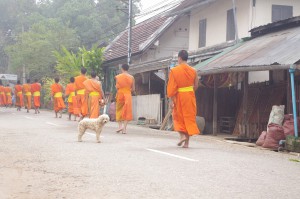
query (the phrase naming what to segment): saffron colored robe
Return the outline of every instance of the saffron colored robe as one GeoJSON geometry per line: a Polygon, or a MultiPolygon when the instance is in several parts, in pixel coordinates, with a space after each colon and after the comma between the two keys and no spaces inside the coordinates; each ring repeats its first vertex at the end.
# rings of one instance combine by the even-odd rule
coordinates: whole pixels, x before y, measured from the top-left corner
{"type": "Polygon", "coordinates": [[[70,83],[66,85],[65,95],[68,96],[68,111],[70,114],[79,115],[79,110],[77,106],[78,106],[77,103],[77,99],[75,93],[75,85],[74,83],[70,83]]]}
{"type": "Polygon", "coordinates": [[[6,105],[6,100],[5,93],[4,89],[5,90],[3,86],[1,84],[0,86],[0,106],[2,106],[6,105]]]}
{"type": "Polygon", "coordinates": [[[24,101],[25,107],[27,107],[27,109],[31,109],[31,85],[29,84],[23,84],[24,101]]]}
{"type": "Polygon", "coordinates": [[[10,87],[5,87],[4,91],[6,96],[6,98],[7,102],[6,100],[7,105],[12,105],[12,96],[11,95],[12,91],[10,87]]]}
{"type": "Polygon", "coordinates": [[[23,89],[22,85],[15,85],[15,90],[16,104],[15,104],[16,106],[21,108],[22,107],[24,106],[23,97],[23,89]]]}
{"type": "Polygon", "coordinates": [[[87,100],[85,94],[85,87],[83,83],[86,79],[87,81],[87,77],[83,75],[82,75],[75,77],[75,86],[77,101],[78,104],[77,105],[79,109],[80,113],[82,116],[86,116],[88,113],[88,107],[87,100]]]}
{"type": "Polygon", "coordinates": [[[133,83],[133,78],[128,75],[124,74],[120,74],[115,77],[116,79],[116,86],[117,90],[116,101],[116,121],[128,121],[132,120],[133,116],[132,115],[132,99],[131,90],[133,83]]]}
{"type": "Polygon", "coordinates": [[[91,79],[89,79],[84,82],[85,89],[89,97],[88,98],[88,102],[89,114],[90,118],[95,118],[99,117],[100,106],[99,105],[99,101],[103,98],[102,93],[102,89],[101,84],[99,81],[91,79]]]}
{"type": "Polygon", "coordinates": [[[51,85],[51,95],[53,96],[54,106],[54,111],[57,112],[58,112],[64,109],[65,107],[64,101],[62,96],[63,88],[60,84],[56,83],[55,83],[51,85]]]}
{"type": "Polygon", "coordinates": [[[194,90],[194,86],[195,78],[197,78],[197,73],[193,68],[186,64],[181,64],[171,69],[169,76],[169,80],[167,88],[167,93],[168,97],[173,99],[174,106],[173,113],[174,131],[185,133],[191,136],[194,135],[199,134],[199,130],[196,123],[196,115],[197,111],[196,104],[196,100],[194,90]]]}
{"type": "Polygon", "coordinates": [[[33,104],[35,108],[39,108],[40,106],[40,98],[41,92],[40,94],[41,90],[41,85],[38,83],[35,83],[31,84],[31,92],[33,96],[33,104]]]}

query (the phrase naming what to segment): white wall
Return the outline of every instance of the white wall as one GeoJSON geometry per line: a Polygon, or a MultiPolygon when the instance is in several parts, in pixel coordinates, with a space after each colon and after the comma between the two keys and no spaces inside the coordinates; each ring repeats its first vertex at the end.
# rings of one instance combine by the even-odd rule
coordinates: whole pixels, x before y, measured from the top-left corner
{"type": "MultiPolygon", "coordinates": [[[[210,5],[203,8],[196,9],[191,12],[190,31],[189,50],[197,50],[199,41],[199,20],[207,18],[207,37],[206,46],[210,46],[226,42],[226,34],[227,14],[227,10],[232,9],[232,0],[218,0],[210,5]]],[[[238,34],[239,38],[242,38],[250,36],[249,30],[256,27],[267,24],[272,22],[272,5],[282,5],[293,6],[293,16],[300,16],[300,0],[256,0],[256,6],[252,7],[252,0],[236,0],[237,16],[238,30],[238,34]]]]}
{"type": "Polygon", "coordinates": [[[257,4],[256,3],[256,7],[253,8],[253,21],[251,27],[254,28],[263,25],[265,25],[272,22],[272,5],[280,5],[293,6],[293,16],[299,16],[300,14],[300,0],[256,0],[257,4]]]}
{"type": "Polygon", "coordinates": [[[172,56],[180,50],[188,50],[189,42],[189,28],[190,30],[189,24],[189,20],[190,22],[189,16],[183,16],[177,21],[163,34],[161,38],[159,38],[159,44],[157,48],[156,47],[155,58],[157,59],[159,58],[172,56]]]}
{"type": "Polygon", "coordinates": [[[178,52],[183,49],[188,50],[189,40],[189,16],[183,16],[172,24],[163,35],[161,35],[157,42],[156,40],[156,45],[154,45],[143,54],[141,59],[140,62],[144,62],[153,60],[166,57],[172,56],[178,52]]]}
{"type": "MultiPolygon", "coordinates": [[[[227,29],[226,31],[227,21],[227,10],[233,9],[232,0],[218,0],[218,1],[210,5],[203,8],[196,9],[191,12],[190,29],[190,35],[189,50],[194,50],[198,49],[199,33],[199,21],[203,19],[207,19],[207,29],[206,42],[206,46],[210,46],[226,42],[226,37],[227,29]]],[[[239,38],[247,37],[251,35],[249,34],[250,8],[250,0],[236,0],[237,18],[238,30],[238,34],[239,38]]]]}

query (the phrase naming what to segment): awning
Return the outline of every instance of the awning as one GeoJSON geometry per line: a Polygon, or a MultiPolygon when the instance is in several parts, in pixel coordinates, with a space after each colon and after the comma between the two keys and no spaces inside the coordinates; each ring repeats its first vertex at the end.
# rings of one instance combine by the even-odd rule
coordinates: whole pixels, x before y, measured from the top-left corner
{"type": "Polygon", "coordinates": [[[259,37],[253,39],[249,41],[242,42],[237,44],[231,48],[218,55],[215,56],[210,59],[195,66],[197,70],[199,75],[205,75],[223,73],[232,72],[255,71],[286,69],[290,68],[294,64],[294,68],[300,68],[299,64],[300,56],[300,27],[296,27],[272,33],[259,37]]]}

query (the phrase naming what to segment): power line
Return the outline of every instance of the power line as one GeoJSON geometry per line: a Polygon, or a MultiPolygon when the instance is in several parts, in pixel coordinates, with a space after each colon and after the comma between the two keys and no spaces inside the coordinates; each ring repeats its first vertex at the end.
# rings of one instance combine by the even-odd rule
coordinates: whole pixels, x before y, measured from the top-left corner
{"type": "MultiPolygon", "coordinates": [[[[180,3],[179,3],[175,5],[174,5],[171,7],[167,9],[162,12],[158,13],[151,17],[154,18],[160,16],[168,12],[178,6],[180,3]]],[[[128,27],[124,29],[125,30],[119,31],[118,32],[105,36],[100,38],[99,41],[109,38],[113,36],[119,35],[121,33],[127,30],[128,28],[128,27]]],[[[104,35],[109,32],[110,31],[102,33],[104,34],[104,35]]]]}

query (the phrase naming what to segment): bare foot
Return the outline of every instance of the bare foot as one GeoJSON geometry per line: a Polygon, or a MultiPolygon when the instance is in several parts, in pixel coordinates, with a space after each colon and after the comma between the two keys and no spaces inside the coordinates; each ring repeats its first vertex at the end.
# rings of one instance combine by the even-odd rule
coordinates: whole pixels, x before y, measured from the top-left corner
{"type": "Polygon", "coordinates": [[[183,143],[187,141],[187,139],[185,138],[183,139],[182,139],[178,142],[177,146],[182,146],[183,143]]]}
{"type": "Polygon", "coordinates": [[[119,128],[121,129],[116,130],[116,133],[121,133],[119,132],[123,131],[123,128],[119,128]]]}

